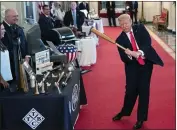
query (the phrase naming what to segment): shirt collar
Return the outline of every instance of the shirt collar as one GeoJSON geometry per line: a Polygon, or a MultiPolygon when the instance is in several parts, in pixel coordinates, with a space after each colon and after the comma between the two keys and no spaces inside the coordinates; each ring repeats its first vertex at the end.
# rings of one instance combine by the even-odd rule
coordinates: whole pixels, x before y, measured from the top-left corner
{"type": "Polygon", "coordinates": [[[49,17],[49,15],[46,15],[43,13],[44,16],[49,17]]]}
{"type": "Polygon", "coordinates": [[[75,10],[71,10],[72,12],[76,12],[76,8],[75,10]]]}
{"type": "Polygon", "coordinates": [[[4,21],[10,28],[11,25],[4,20],[4,21]]]}
{"type": "Polygon", "coordinates": [[[133,33],[133,31],[132,27],[130,32],[125,33],[128,35],[129,35],[131,31],[133,33]]]}

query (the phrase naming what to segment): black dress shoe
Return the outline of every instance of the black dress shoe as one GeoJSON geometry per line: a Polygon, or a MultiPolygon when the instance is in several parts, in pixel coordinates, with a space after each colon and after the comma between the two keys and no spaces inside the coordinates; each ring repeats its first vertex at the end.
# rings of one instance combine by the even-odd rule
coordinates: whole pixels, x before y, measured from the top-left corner
{"type": "Polygon", "coordinates": [[[143,123],[143,121],[137,121],[133,128],[135,130],[140,129],[142,127],[143,123]]]}
{"type": "Polygon", "coordinates": [[[114,120],[112,121],[121,120],[122,116],[123,117],[122,113],[119,113],[111,119],[114,120]]]}

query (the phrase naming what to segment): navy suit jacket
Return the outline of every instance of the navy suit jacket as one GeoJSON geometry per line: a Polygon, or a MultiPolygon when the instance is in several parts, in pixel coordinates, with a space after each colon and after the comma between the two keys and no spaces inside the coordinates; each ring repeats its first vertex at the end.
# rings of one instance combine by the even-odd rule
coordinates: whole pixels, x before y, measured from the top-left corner
{"type": "Polygon", "coordinates": [[[135,1],[133,7],[137,13],[138,10],[138,3],[139,2],[135,1]]]}
{"type": "MultiPolygon", "coordinates": [[[[2,38],[2,41],[3,43],[7,48],[11,56],[12,53],[13,55],[13,44],[14,40],[13,42],[14,39],[12,38],[13,36],[12,32],[13,34],[13,32],[9,25],[5,24],[7,23],[3,21],[4,29],[5,27],[6,32],[4,36],[4,38],[2,38]]],[[[26,55],[28,55],[28,47],[25,35],[23,30],[20,26],[16,25],[18,28],[16,32],[14,33],[18,33],[19,36],[21,41],[20,47],[22,56],[22,58],[25,58],[26,55]]]]}
{"type": "Polygon", "coordinates": [[[43,14],[41,14],[39,19],[38,22],[38,23],[40,27],[41,33],[41,37],[45,39],[47,39],[48,34],[49,30],[53,29],[54,27],[54,22],[51,17],[47,17],[43,14]]]}
{"type": "Polygon", "coordinates": [[[89,7],[88,3],[86,3],[86,7],[83,3],[80,3],[79,6],[79,10],[84,10],[85,8],[88,12],[89,14],[89,7]]]}
{"type": "Polygon", "coordinates": [[[108,16],[110,14],[115,14],[115,1],[112,1],[112,5],[110,5],[110,1],[107,1],[106,4],[107,12],[108,16]],[[112,8],[112,10],[109,9],[112,8]]]}
{"type": "Polygon", "coordinates": [[[19,37],[21,42],[20,47],[22,59],[23,57],[24,59],[27,54],[28,56],[28,47],[26,39],[24,33],[23,29],[20,26],[16,25],[10,25],[14,27],[10,27],[10,26],[6,24],[7,23],[3,21],[3,24],[5,28],[6,32],[4,36],[4,38],[2,38],[2,41],[3,43],[7,48],[9,52],[10,61],[12,74],[14,80],[18,80],[19,78],[18,67],[18,63],[19,53],[17,52],[18,48],[17,43],[17,39],[15,38],[19,37]],[[16,28],[17,29],[12,29],[12,28],[16,28]]]}
{"type": "MultiPolygon", "coordinates": [[[[84,13],[78,10],[76,10],[76,16],[77,26],[78,30],[81,30],[82,28],[83,22],[84,24],[85,14],[84,13]]],[[[69,11],[65,13],[64,20],[64,25],[67,26],[73,25],[73,22],[74,24],[72,13],[70,9],[69,11]]]]}
{"type": "MultiPolygon", "coordinates": [[[[159,56],[151,45],[151,38],[148,32],[144,26],[143,24],[138,24],[133,26],[132,25],[133,32],[137,43],[140,50],[142,50],[144,53],[145,58],[150,61],[154,64],[159,64],[157,65],[163,66],[164,64],[160,57],[159,56]]],[[[130,48],[128,49],[133,50],[132,45],[131,47],[131,43],[127,36],[125,32],[122,32],[118,37],[116,41],[117,43],[126,48],[130,48]]],[[[130,64],[134,62],[135,62],[136,59],[134,58],[131,60],[124,51],[120,48],[118,48],[119,53],[122,61],[126,64],[130,64]]]]}

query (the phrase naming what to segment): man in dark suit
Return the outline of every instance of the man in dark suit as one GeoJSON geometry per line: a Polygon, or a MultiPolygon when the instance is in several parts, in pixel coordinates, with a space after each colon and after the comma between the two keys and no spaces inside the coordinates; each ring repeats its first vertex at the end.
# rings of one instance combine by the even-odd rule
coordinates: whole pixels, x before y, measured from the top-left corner
{"type": "Polygon", "coordinates": [[[86,2],[84,1],[80,3],[79,6],[79,10],[84,10],[85,8],[88,12],[89,14],[89,4],[86,2]]]}
{"type": "Polygon", "coordinates": [[[133,8],[132,1],[126,1],[126,8],[129,12],[130,16],[133,22],[133,8]]]}
{"type": "Polygon", "coordinates": [[[137,24],[137,18],[138,6],[138,2],[136,1],[132,1],[132,6],[133,10],[131,11],[133,11],[133,15],[135,19],[135,24],[137,24]]]}
{"type": "Polygon", "coordinates": [[[116,16],[115,11],[115,1],[107,1],[106,4],[107,12],[109,24],[109,26],[112,26],[111,18],[113,22],[113,24],[116,28],[115,14],[116,16]]]}
{"type": "Polygon", "coordinates": [[[29,62],[29,58],[30,56],[28,54],[28,47],[26,39],[24,33],[23,29],[19,26],[17,25],[18,19],[18,14],[16,10],[12,9],[7,9],[5,12],[5,18],[3,22],[4,27],[6,31],[6,32],[3,39],[2,37],[2,41],[7,48],[9,52],[11,68],[13,79],[13,80],[14,81],[10,81],[10,85],[12,82],[16,84],[17,84],[19,78],[18,67],[18,63],[19,55],[18,51],[19,47],[20,47],[21,53],[22,58],[29,62]],[[20,46],[17,43],[17,38],[20,38],[21,44],[20,42],[20,46]]]}
{"type": "Polygon", "coordinates": [[[138,6],[138,2],[136,1],[127,1],[126,4],[126,6],[130,7],[128,8],[132,21],[134,21],[133,18],[134,16],[135,20],[135,24],[137,24],[137,18],[138,6]]]}
{"type": "Polygon", "coordinates": [[[119,36],[116,41],[118,43],[125,48],[127,49],[125,50],[118,48],[121,60],[123,61],[125,66],[126,82],[126,90],[124,100],[124,104],[122,109],[120,113],[118,113],[114,118],[113,116],[113,121],[119,120],[124,116],[130,116],[137,98],[138,95],[139,97],[138,106],[137,117],[137,121],[135,125],[134,124],[134,129],[138,129],[142,127],[143,123],[143,122],[147,120],[148,112],[149,101],[150,85],[150,81],[153,68],[153,64],[157,64],[158,65],[163,66],[163,62],[151,45],[151,38],[148,32],[145,27],[141,24],[132,26],[132,21],[129,15],[127,14],[122,14],[118,19],[121,27],[123,31],[119,36]]]}
{"type": "Polygon", "coordinates": [[[85,16],[85,14],[77,9],[76,10],[77,5],[76,2],[71,2],[71,10],[69,10],[69,11],[65,13],[64,20],[64,25],[67,26],[72,26],[77,27],[77,30],[80,31],[82,30],[82,26],[84,22],[85,16]]]}
{"type": "Polygon", "coordinates": [[[47,46],[46,40],[50,40],[49,41],[51,40],[48,34],[50,32],[48,31],[54,28],[54,21],[50,16],[50,9],[48,5],[44,5],[43,8],[43,12],[40,16],[38,22],[40,27],[41,33],[41,38],[45,45],[46,44],[47,46]]]}

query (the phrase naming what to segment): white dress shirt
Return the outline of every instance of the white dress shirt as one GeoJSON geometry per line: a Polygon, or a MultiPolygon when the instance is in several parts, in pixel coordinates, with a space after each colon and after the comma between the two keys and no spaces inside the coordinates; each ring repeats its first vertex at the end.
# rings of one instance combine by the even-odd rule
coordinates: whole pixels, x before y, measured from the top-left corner
{"type": "MultiPolygon", "coordinates": [[[[134,36],[133,29],[131,29],[132,34],[135,40],[136,46],[138,50],[141,54],[141,56],[144,60],[144,52],[141,50],[139,50],[139,47],[134,36]]],[[[131,41],[130,32],[127,32],[126,34],[131,44],[131,41]]],[[[131,59],[133,58],[131,56],[127,56],[131,59]]]]}

